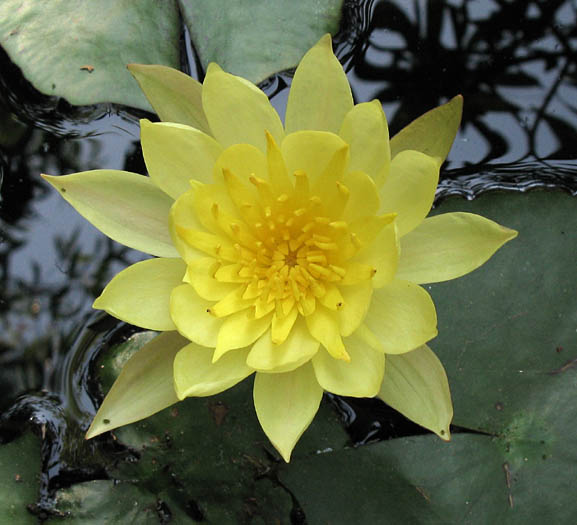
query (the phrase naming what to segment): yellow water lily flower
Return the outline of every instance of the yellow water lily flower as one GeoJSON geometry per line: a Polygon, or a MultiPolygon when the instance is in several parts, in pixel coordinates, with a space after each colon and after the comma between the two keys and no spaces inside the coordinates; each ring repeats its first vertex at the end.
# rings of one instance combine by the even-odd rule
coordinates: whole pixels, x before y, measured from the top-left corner
{"type": "Polygon", "coordinates": [[[305,55],[296,71],[288,99],[284,126],[265,94],[249,82],[210,64],[203,85],[179,72],[159,66],[131,66],[132,72],[164,123],[141,122],[141,142],[150,178],[122,171],[102,170],[45,178],[89,221],[114,240],[157,257],[125,268],[108,285],[93,305],[130,324],[163,332],[130,359],[98,411],[87,437],[142,419],[186,397],[215,395],[254,373],[254,403],[261,426],[285,461],[316,413],[324,391],[347,396],[381,398],[418,423],[448,439],[452,407],[445,370],[426,343],[437,334],[435,308],[429,295],[420,285],[456,278],[478,267],[517,233],[472,213],[450,213],[426,219],[435,194],[440,166],[448,154],[461,119],[461,96],[417,119],[389,142],[386,118],[378,101],[354,105],[346,75],[334,55],[328,34],[305,55]]]}

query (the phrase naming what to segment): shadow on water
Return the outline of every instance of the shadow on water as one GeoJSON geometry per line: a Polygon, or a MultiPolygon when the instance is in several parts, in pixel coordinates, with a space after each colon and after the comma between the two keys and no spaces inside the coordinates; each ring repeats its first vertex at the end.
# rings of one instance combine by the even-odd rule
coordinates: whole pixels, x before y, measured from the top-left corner
{"type": "MultiPolygon", "coordinates": [[[[97,168],[124,169],[144,174],[145,168],[138,142],[138,118],[143,113],[113,106],[74,108],[62,101],[41,96],[25,82],[17,68],[0,52],[0,412],[0,440],[9,442],[28,424],[44,439],[43,493],[46,506],[53,489],[80,480],[106,477],[105,464],[127,455],[110,440],[87,444],[82,438],[96,405],[97,390],[91,382],[90,368],[98,352],[130,334],[133,329],[101,315],[89,314],[91,302],[115,273],[141,256],[110,241],[89,226],[39,180],[39,172],[61,174],[97,168]]],[[[472,2],[413,2],[385,1],[348,4],[345,26],[336,38],[338,56],[350,65],[349,75],[356,101],[381,99],[393,133],[416,117],[461,92],[466,99],[462,128],[442,173],[437,198],[458,194],[470,199],[483,192],[493,190],[526,191],[537,187],[558,188],[577,195],[577,22],[576,4],[561,0],[472,2]]],[[[331,396],[355,443],[418,434],[421,430],[376,400],[353,400],[331,396]]],[[[291,74],[280,74],[263,86],[281,112],[291,74]]],[[[182,44],[193,70],[195,52],[186,38],[182,44]]]]}

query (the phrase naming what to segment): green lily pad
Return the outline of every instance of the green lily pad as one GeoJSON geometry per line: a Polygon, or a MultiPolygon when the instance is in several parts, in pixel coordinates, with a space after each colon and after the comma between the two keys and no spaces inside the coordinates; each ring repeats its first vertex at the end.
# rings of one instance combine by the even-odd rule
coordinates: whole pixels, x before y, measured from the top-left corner
{"type": "MultiPolygon", "coordinates": [[[[128,482],[137,479],[139,488],[147,492],[135,497],[144,507],[149,493],[166,502],[172,514],[190,512],[191,505],[209,523],[238,523],[252,521],[264,523],[288,523],[293,504],[291,495],[275,481],[275,471],[281,461],[257,421],[252,398],[252,377],[220,395],[204,398],[190,398],[140,422],[113,431],[117,441],[129,447],[137,453],[140,459],[136,462],[122,462],[108,472],[111,478],[128,482]]],[[[342,449],[348,439],[330,403],[325,402],[311,428],[305,432],[292,457],[308,456],[332,450],[342,449]]],[[[105,353],[98,366],[103,389],[107,390],[127,359],[153,336],[154,332],[143,332],[132,336],[125,342],[105,353]]],[[[111,493],[98,500],[104,505],[111,493]]]]}
{"type": "Polygon", "coordinates": [[[519,231],[519,237],[503,249],[484,267],[458,280],[430,286],[439,314],[439,337],[431,343],[447,369],[454,400],[456,424],[490,434],[455,434],[448,445],[432,436],[398,439],[316,457],[301,458],[281,469],[280,478],[303,507],[308,522],[343,523],[358,521],[396,523],[510,523],[515,524],[574,523],[577,518],[574,483],[577,466],[577,441],[575,437],[577,374],[577,281],[575,277],[576,234],[567,220],[575,215],[577,199],[560,192],[486,194],[471,202],[456,197],[443,202],[435,212],[464,211],[479,213],[519,231]]]}
{"type": "Polygon", "coordinates": [[[60,517],[48,520],[47,524],[54,524],[61,523],[86,525],[108,523],[136,523],[146,525],[156,525],[160,522],[157,510],[157,500],[154,495],[142,488],[130,483],[118,483],[108,480],[97,480],[77,484],[59,491],[56,498],[55,509],[68,517],[64,522],[60,517]]]}
{"type": "Polygon", "coordinates": [[[542,410],[535,410],[540,405],[549,412],[561,408],[553,404],[547,405],[542,402],[556,390],[562,375],[577,375],[577,281],[576,274],[577,234],[571,222],[577,211],[577,199],[561,192],[536,191],[527,194],[507,193],[485,195],[468,203],[459,197],[448,199],[439,206],[438,212],[465,210],[484,215],[519,231],[519,236],[496,254],[490,262],[471,274],[456,280],[431,286],[431,293],[437,307],[439,323],[439,336],[430,344],[445,365],[453,394],[456,424],[485,432],[496,433],[531,414],[540,418],[545,416],[542,410]]]}
{"type": "Polygon", "coordinates": [[[295,2],[260,0],[179,0],[180,7],[202,65],[205,70],[210,62],[216,62],[226,71],[259,83],[278,71],[295,67],[306,51],[310,48],[326,33],[336,33],[340,22],[343,0],[317,0],[313,2],[295,2]]]}
{"type": "Polygon", "coordinates": [[[127,63],[160,64],[179,67],[179,48],[180,22],[177,5],[173,0],[141,0],[137,2],[130,0],[78,0],[72,3],[67,0],[52,0],[46,3],[33,0],[3,0],[0,4],[0,43],[14,63],[20,67],[25,77],[41,92],[47,95],[63,97],[71,104],[82,105],[110,102],[151,110],[149,104],[126,68],[127,63]]]}
{"type": "Polygon", "coordinates": [[[38,495],[41,466],[41,448],[39,440],[32,433],[27,433],[18,439],[0,447],[0,515],[2,523],[16,523],[24,525],[28,524],[35,525],[38,520],[28,511],[27,505],[36,503],[38,495]]]}

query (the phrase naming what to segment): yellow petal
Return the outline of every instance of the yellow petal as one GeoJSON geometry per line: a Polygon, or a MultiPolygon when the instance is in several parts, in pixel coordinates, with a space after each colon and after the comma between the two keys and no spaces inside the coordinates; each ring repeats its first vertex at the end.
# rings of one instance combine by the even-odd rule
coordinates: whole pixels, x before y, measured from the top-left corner
{"type": "Polygon", "coordinates": [[[268,172],[267,157],[257,148],[249,144],[236,144],[224,150],[217,160],[214,169],[214,180],[220,182],[224,182],[223,172],[228,171],[232,173],[250,188],[252,196],[257,194],[249,180],[252,174],[261,179],[267,178],[268,172]]]}
{"type": "Polygon", "coordinates": [[[392,222],[385,226],[381,230],[373,240],[362,247],[349,264],[355,263],[365,265],[373,269],[372,280],[372,286],[376,288],[380,288],[392,281],[396,274],[399,262],[399,241],[397,233],[396,223],[392,222]]]}
{"type": "Polygon", "coordinates": [[[396,212],[398,232],[401,237],[412,230],[421,223],[428,213],[433,203],[439,175],[439,165],[433,158],[418,152],[407,150],[398,154],[391,163],[391,172],[389,178],[380,191],[381,205],[381,213],[390,212],[396,212]]]}
{"type": "Polygon", "coordinates": [[[269,180],[277,194],[287,193],[289,196],[293,189],[293,185],[290,178],[280,149],[271,134],[267,132],[266,136],[267,140],[267,160],[269,180]]]}
{"type": "Polygon", "coordinates": [[[197,218],[194,208],[194,196],[195,190],[192,189],[182,195],[175,201],[170,210],[169,219],[169,226],[171,238],[174,245],[183,259],[188,262],[198,258],[204,258],[206,254],[190,245],[181,238],[177,231],[177,227],[183,229],[190,229],[203,230],[203,226],[197,218]]]}
{"type": "Polygon", "coordinates": [[[86,439],[90,439],[102,433],[127,424],[146,418],[178,401],[174,388],[173,377],[173,361],[178,351],[189,342],[175,332],[165,332],[156,337],[133,354],[123,367],[121,372],[103,401],[86,435],[86,439]]]}
{"type": "MultiPolygon", "coordinates": [[[[177,225],[176,230],[178,236],[186,245],[220,260],[231,262],[236,262],[238,259],[238,253],[235,249],[231,241],[224,236],[210,233],[201,230],[180,228],[177,225]]],[[[187,253],[184,257],[188,257],[187,253]]]]}
{"type": "Polygon", "coordinates": [[[319,346],[319,342],[313,338],[310,334],[303,318],[299,317],[288,336],[282,344],[277,345],[272,342],[271,334],[268,331],[255,342],[247,358],[247,364],[258,371],[273,373],[279,373],[291,371],[299,367],[311,359],[317,353],[319,346]]]}
{"type": "Polygon", "coordinates": [[[213,135],[224,148],[234,144],[247,143],[255,146],[265,153],[266,145],[265,131],[270,132],[277,142],[281,141],[284,135],[281,120],[264,93],[249,81],[222,71],[216,64],[210,63],[203,85],[202,96],[203,107],[213,135]]]}
{"type": "Polygon", "coordinates": [[[217,281],[214,277],[214,273],[219,263],[210,257],[205,257],[196,259],[188,264],[185,276],[184,281],[191,284],[196,292],[200,297],[209,301],[219,301],[238,287],[238,284],[217,281]]]}
{"type": "Polygon", "coordinates": [[[111,315],[128,323],[148,329],[162,331],[177,330],[170,316],[169,306],[171,293],[174,288],[181,285],[186,267],[182,259],[157,258],[136,263],[117,274],[106,287],[100,296],[94,301],[93,308],[104,310],[111,315]]]}
{"type": "Polygon", "coordinates": [[[181,72],[169,67],[158,65],[129,64],[128,69],[135,78],[152,106],[162,121],[188,125],[210,135],[210,129],[203,110],[201,97],[202,85],[196,80],[181,72]]]}
{"type": "Polygon", "coordinates": [[[196,345],[191,343],[180,350],[174,360],[174,385],[178,398],[182,400],[187,397],[202,397],[217,394],[230,388],[247,377],[255,371],[245,364],[249,349],[230,352],[214,364],[212,360],[214,350],[196,345]]]}
{"type": "Polygon", "coordinates": [[[387,178],[390,167],[390,154],[388,125],[380,101],[376,100],[368,103],[357,104],[347,113],[340,129],[339,135],[350,145],[351,150],[350,171],[356,170],[365,172],[371,177],[377,187],[381,187],[387,178]]]}
{"type": "Polygon", "coordinates": [[[384,379],[378,397],[416,423],[432,431],[444,440],[450,440],[450,433],[449,426],[453,416],[453,410],[447,377],[442,364],[428,346],[424,345],[419,348],[402,355],[388,355],[384,379]]]}
{"type": "Polygon", "coordinates": [[[385,357],[383,353],[374,350],[365,344],[363,340],[354,335],[345,339],[345,345],[350,358],[350,363],[335,359],[324,351],[320,351],[313,357],[312,362],[317,380],[323,389],[334,394],[355,397],[374,397],[379,391],[382,382],[385,369],[385,357]]]}
{"type": "Polygon", "coordinates": [[[236,285],[230,293],[229,293],[210,308],[212,314],[218,317],[225,317],[245,309],[254,304],[254,300],[243,299],[245,287],[241,285],[236,285]]]}
{"type": "Polygon", "coordinates": [[[390,145],[392,158],[402,151],[409,150],[415,150],[437,158],[441,164],[448,155],[460,124],[463,104],[463,99],[462,95],[457,95],[447,103],[425,113],[405,127],[391,139],[390,145]]]}
{"type": "Polygon", "coordinates": [[[271,340],[275,345],[279,345],[284,342],[291,332],[298,316],[298,309],[294,306],[287,314],[280,317],[276,313],[273,315],[271,327],[271,340]]]}
{"type": "Polygon", "coordinates": [[[408,281],[394,280],[385,287],[374,290],[371,305],[364,321],[367,326],[379,339],[382,349],[385,353],[400,354],[410,351],[422,345],[437,335],[435,307],[429,295],[423,288],[408,281]]]}
{"type": "Polygon", "coordinates": [[[292,451],[296,443],[312,421],[320,405],[323,391],[316,380],[311,364],[306,364],[293,371],[280,374],[270,374],[257,372],[254,385],[254,403],[258,419],[266,435],[285,461],[289,462],[292,451]]]}
{"type": "Polygon", "coordinates": [[[255,342],[271,325],[272,313],[258,319],[254,319],[252,309],[247,309],[233,314],[224,319],[219,331],[213,358],[213,362],[217,362],[224,354],[232,350],[248,346],[255,342]]]}
{"type": "Polygon", "coordinates": [[[347,147],[346,143],[337,135],[330,133],[318,131],[302,131],[288,135],[281,145],[281,149],[286,165],[289,174],[293,175],[298,170],[304,171],[308,177],[312,185],[322,174],[337,152],[347,147]]]}
{"type": "Polygon", "coordinates": [[[307,326],[311,335],[324,346],[333,358],[348,361],[350,359],[343,344],[339,329],[338,319],[336,313],[329,310],[321,305],[317,305],[315,311],[311,314],[305,317],[307,326]]]}
{"type": "Polygon", "coordinates": [[[202,185],[194,189],[194,198],[193,202],[194,210],[199,221],[205,228],[211,232],[219,235],[223,234],[235,242],[239,242],[242,244],[251,243],[256,240],[253,236],[250,229],[243,221],[237,207],[231,198],[228,189],[225,184],[217,183],[218,184],[202,185]]]}
{"type": "Polygon", "coordinates": [[[222,320],[217,318],[209,313],[209,309],[213,304],[213,302],[202,299],[189,284],[184,284],[174,289],[171,295],[170,302],[170,314],[179,332],[188,339],[200,345],[214,348],[216,346],[218,333],[222,324],[222,320]]]}
{"type": "Polygon", "coordinates": [[[478,215],[467,213],[456,212],[439,215],[425,219],[418,227],[401,240],[401,256],[399,264],[398,278],[420,283],[440,282],[456,278],[469,273],[483,264],[504,244],[517,236],[517,232],[478,215]]]}
{"type": "Polygon", "coordinates": [[[147,177],[119,170],[95,170],[63,176],[42,175],[79,213],[107,236],[124,245],[159,257],[177,257],[177,252],[171,240],[168,225],[169,210],[174,200],[165,194],[147,177]]]}
{"type": "Polygon", "coordinates": [[[339,322],[340,332],[342,336],[349,336],[356,330],[363,320],[368,310],[373,292],[373,286],[372,281],[368,280],[352,286],[343,286],[340,290],[344,300],[343,306],[337,310],[336,314],[339,322]]]}
{"type": "Polygon", "coordinates": [[[384,228],[396,221],[397,216],[396,213],[385,213],[385,214],[374,216],[366,216],[351,222],[349,225],[351,231],[356,237],[356,239],[360,244],[358,249],[362,249],[373,243],[384,228]]]}
{"type": "Polygon", "coordinates": [[[141,122],[141,140],[144,158],[151,178],[158,187],[175,199],[190,189],[190,180],[194,179],[204,183],[211,183],[214,165],[216,160],[222,152],[222,148],[213,138],[198,130],[185,125],[169,123],[152,123],[144,118],[141,122]]]}
{"type": "Polygon", "coordinates": [[[349,222],[357,220],[364,216],[375,215],[380,207],[380,200],[376,186],[373,180],[366,173],[359,171],[354,171],[346,174],[343,180],[343,184],[350,190],[350,196],[342,218],[349,222]]]}
{"type": "Polygon", "coordinates": [[[321,38],[319,42],[305,54],[295,72],[288,98],[285,122],[287,133],[303,130],[313,130],[330,131],[337,134],[340,129],[344,117],[353,106],[353,100],[348,80],[339,61],[334,55],[332,49],[331,37],[327,34],[321,38]]]}

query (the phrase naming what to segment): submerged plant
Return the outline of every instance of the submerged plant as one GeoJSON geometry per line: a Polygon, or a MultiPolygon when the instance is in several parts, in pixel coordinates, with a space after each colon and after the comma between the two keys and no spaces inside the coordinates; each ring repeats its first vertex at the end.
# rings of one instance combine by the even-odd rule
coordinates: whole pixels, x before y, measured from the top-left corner
{"type": "Polygon", "coordinates": [[[46,178],[87,220],[116,241],[158,257],[125,268],[108,285],[93,305],[130,324],[163,332],[130,358],[93,420],[87,438],[143,418],[189,396],[207,396],[222,392],[255,372],[254,393],[256,413],[264,431],[286,461],[316,413],[324,391],[355,397],[378,396],[413,420],[448,440],[452,408],[445,370],[426,343],[437,335],[435,307],[421,284],[454,279],[477,268],[517,233],[477,215],[453,212],[425,219],[433,202],[440,167],[453,142],[461,118],[462,98],[457,97],[413,122],[389,142],[387,123],[379,101],[354,105],[348,81],[326,35],[304,56],[296,71],[289,96],[284,126],[263,92],[244,79],[228,74],[212,63],[203,84],[162,66],[131,66],[131,70],[162,119],[193,124],[141,122],[141,141],[150,178],[122,171],[100,170],[46,178]]]}

